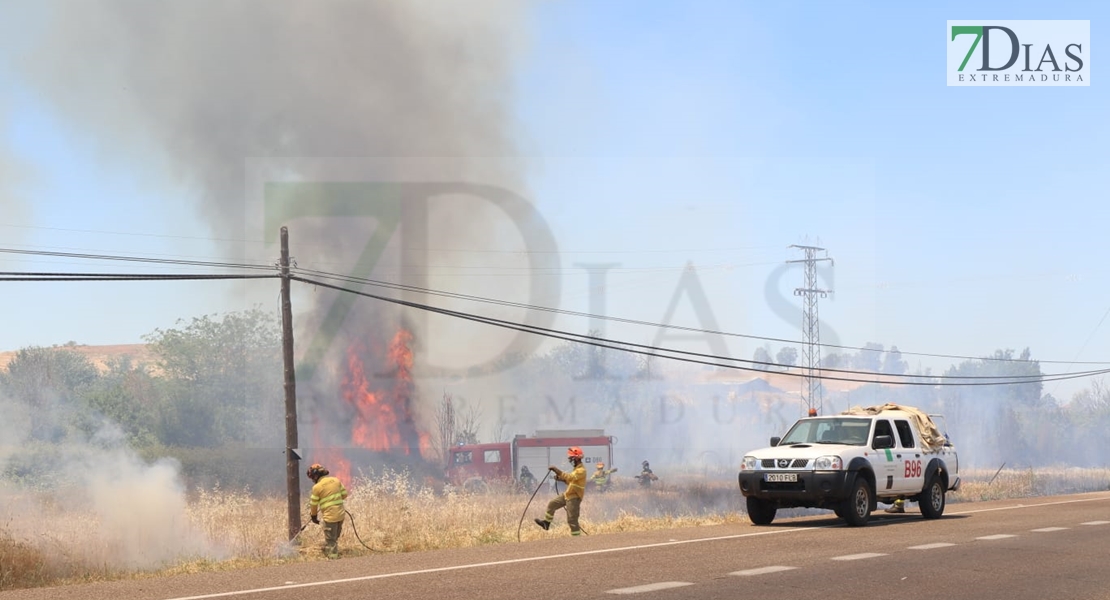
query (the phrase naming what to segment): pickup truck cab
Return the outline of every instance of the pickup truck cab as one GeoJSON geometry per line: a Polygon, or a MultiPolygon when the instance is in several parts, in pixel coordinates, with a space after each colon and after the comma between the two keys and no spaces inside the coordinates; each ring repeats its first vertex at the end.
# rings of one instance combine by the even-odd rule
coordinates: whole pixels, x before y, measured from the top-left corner
{"type": "Polygon", "coordinates": [[[744,456],[738,478],[740,490],[746,501],[749,517],[755,525],[771,524],[779,508],[804,507],[830,509],[852,526],[866,525],[878,502],[893,502],[899,499],[917,502],[925,519],[939,519],[944,513],[947,492],[957,490],[960,484],[956,449],[936,427],[930,416],[912,407],[887,404],[868,408],[855,408],[838,415],[809,417],[798,420],[782,438],[772,437],[769,447],[749,452],[744,456]]]}

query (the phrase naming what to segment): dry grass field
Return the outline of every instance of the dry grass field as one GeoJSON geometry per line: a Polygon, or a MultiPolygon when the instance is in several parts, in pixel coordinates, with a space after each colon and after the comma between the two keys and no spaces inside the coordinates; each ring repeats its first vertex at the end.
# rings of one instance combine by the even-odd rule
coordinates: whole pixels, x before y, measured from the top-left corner
{"type": "MultiPolygon", "coordinates": [[[[233,569],[292,561],[324,560],[318,549],[323,539],[319,528],[310,524],[293,544],[287,540],[284,498],[256,498],[244,493],[215,490],[202,491],[189,500],[180,523],[151,523],[122,535],[108,535],[93,516],[59,509],[46,531],[26,532],[11,522],[0,524],[0,589],[7,589],[131,577],[157,577],[177,573],[233,569]],[[165,564],[140,568],[129,561],[140,546],[147,555],[151,546],[174,545],[165,564]]],[[[546,486],[537,493],[520,525],[528,494],[496,489],[488,494],[438,493],[415,482],[404,473],[388,472],[354,480],[347,506],[354,518],[347,523],[341,541],[341,552],[348,556],[419,551],[516,542],[528,540],[570,535],[561,512],[549,533],[541,530],[530,521],[541,514],[552,493],[546,486]]],[[[747,522],[743,502],[731,479],[665,482],[654,490],[639,490],[628,481],[610,492],[589,494],[583,506],[582,527],[590,534],[747,522]]],[[[1057,468],[964,472],[962,489],[949,497],[955,503],[1110,489],[1110,469],[1057,468]]],[[[783,511],[782,516],[806,514],[806,510],[783,511]]],[[[24,498],[19,501],[51,502],[42,498],[24,498]]]]}

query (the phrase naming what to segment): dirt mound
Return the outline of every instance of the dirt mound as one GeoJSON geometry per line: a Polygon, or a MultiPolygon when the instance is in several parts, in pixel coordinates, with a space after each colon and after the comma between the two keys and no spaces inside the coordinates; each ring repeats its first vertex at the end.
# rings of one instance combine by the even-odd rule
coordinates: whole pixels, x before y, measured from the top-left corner
{"type": "MultiPolygon", "coordinates": [[[[96,367],[102,371],[106,370],[109,363],[114,360],[128,355],[135,364],[154,365],[155,357],[149,346],[145,344],[130,344],[93,346],[73,344],[67,344],[53,347],[56,348],[70,350],[87,357],[96,367]]],[[[0,369],[4,369],[19,352],[15,351],[0,351],[0,369]]]]}

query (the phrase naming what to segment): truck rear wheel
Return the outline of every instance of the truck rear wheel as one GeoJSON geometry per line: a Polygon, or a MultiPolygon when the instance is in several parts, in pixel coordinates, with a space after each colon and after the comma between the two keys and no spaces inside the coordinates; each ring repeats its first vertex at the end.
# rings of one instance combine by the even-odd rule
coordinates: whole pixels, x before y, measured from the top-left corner
{"type": "Polygon", "coordinates": [[[750,496],[746,498],[748,516],[754,525],[768,525],[772,523],[777,511],[775,505],[770,502],[750,496]]]}
{"type": "Polygon", "coordinates": [[[919,504],[922,515],[927,519],[936,519],[942,517],[946,503],[946,491],[942,478],[936,475],[929,477],[929,481],[922,493],[919,504]]]}
{"type": "Polygon", "coordinates": [[[851,492],[841,508],[842,516],[849,526],[863,526],[867,524],[871,515],[872,495],[871,488],[866,478],[857,475],[851,488],[851,492]]]}

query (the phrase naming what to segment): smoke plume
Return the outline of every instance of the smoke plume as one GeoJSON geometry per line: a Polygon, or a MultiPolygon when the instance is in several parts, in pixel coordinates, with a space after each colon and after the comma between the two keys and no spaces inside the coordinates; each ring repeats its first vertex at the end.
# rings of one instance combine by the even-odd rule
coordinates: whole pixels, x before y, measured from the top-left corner
{"type": "MultiPolygon", "coordinates": [[[[7,145],[7,135],[9,131],[10,118],[3,98],[0,98],[0,208],[2,212],[4,221],[10,224],[21,224],[29,215],[29,207],[22,195],[19,185],[28,179],[26,175],[28,166],[21,161],[11,152],[7,145]]],[[[20,230],[7,230],[5,234],[10,243],[13,237],[18,241],[20,230]]]]}
{"type": "MultiPolygon", "coordinates": [[[[24,51],[18,69],[70,123],[95,136],[104,152],[136,157],[136,168],[157,168],[152,152],[164,158],[178,184],[192,190],[199,212],[217,238],[254,240],[273,235],[277,225],[289,222],[293,250],[299,266],[347,273],[384,224],[382,218],[362,218],[365,195],[350,197],[297,191],[283,209],[288,216],[261,215],[256,196],[267,194],[266,182],[370,182],[419,181],[492,184],[526,198],[520,168],[508,161],[517,155],[511,106],[513,59],[522,47],[523,4],[506,0],[467,2],[340,0],[308,3],[283,0],[152,2],[144,0],[103,0],[84,3],[51,2],[45,5],[46,31],[24,51]]],[[[519,300],[558,301],[557,284],[544,299],[534,297],[540,285],[501,277],[435,280],[432,265],[452,265],[448,278],[476,265],[494,269],[558,262],[554,253],[533,253],[540,258],[452,253],[452,249],[520,250],[528,242],[527,215],[505,219],[506,209],[476,198],[405,198],[402,204],[403,240],[387,235],[374,271],[356,273],[418,286],[450,285],[452,290],[519,300]]],[[[299,385],[305,429],[324,437],[301,444],[351,444],[351,416],[364,408],[344,409],[342,382],[351,380],[351,353],[369,347],[357,359],[381,355],[402,326],[401,316],[384,305],[346,299],[325,289],[314,294],[312,308],[296,305],[299,363],[308,366],[299,385]],[[327,353],[314,354],[319,342],[327,353]]],[[[534,342],[444,318],[433,320],[408,312],[404,317],[423,356],[437,362],[494,360],[503,347],[526,351],[534,342]]],[[[372,376],[396,370],[392,364],[360,365],[372,376]]],[[[497,316],[512,319],[547,319],[507,310],[497,316]]],[[[426,408],[401,406],[394,412],[428,414],[426,408]]],[[[371,392],[397,389],[392,382],[380,382],[371,392]]],[[[263,257],[246,250],[252,259],[273,258],[272,245],[263,257]]],[[[416,391],[400,401],[419,403],[416,391]]],[[[418,440],[403,441],[410,451],[418,440]]],[[[419,363],[410,374],[421,375],[419,363]]]]}
{"type": "Polygon", "coordinates": [[[24,73],[69,117],[102,137],[106,151],[133,152],[138,141],[152,143],[169,157],[182,182],[196,187],[201,212],[221,237],[242,236],[244,201],[244,161],[248,158],[291,157],[457,157],[512,156],[508,125],[509,67],[518,3],[494,1],[464,3],[364,1],[304,2],[256,0],[229,3],[211,0],[181,3],[154,3],[143,0],[106,0],[77,4],[58,2],[50,3],[49,36],[42,36],[22,64],[24,73]]]}

